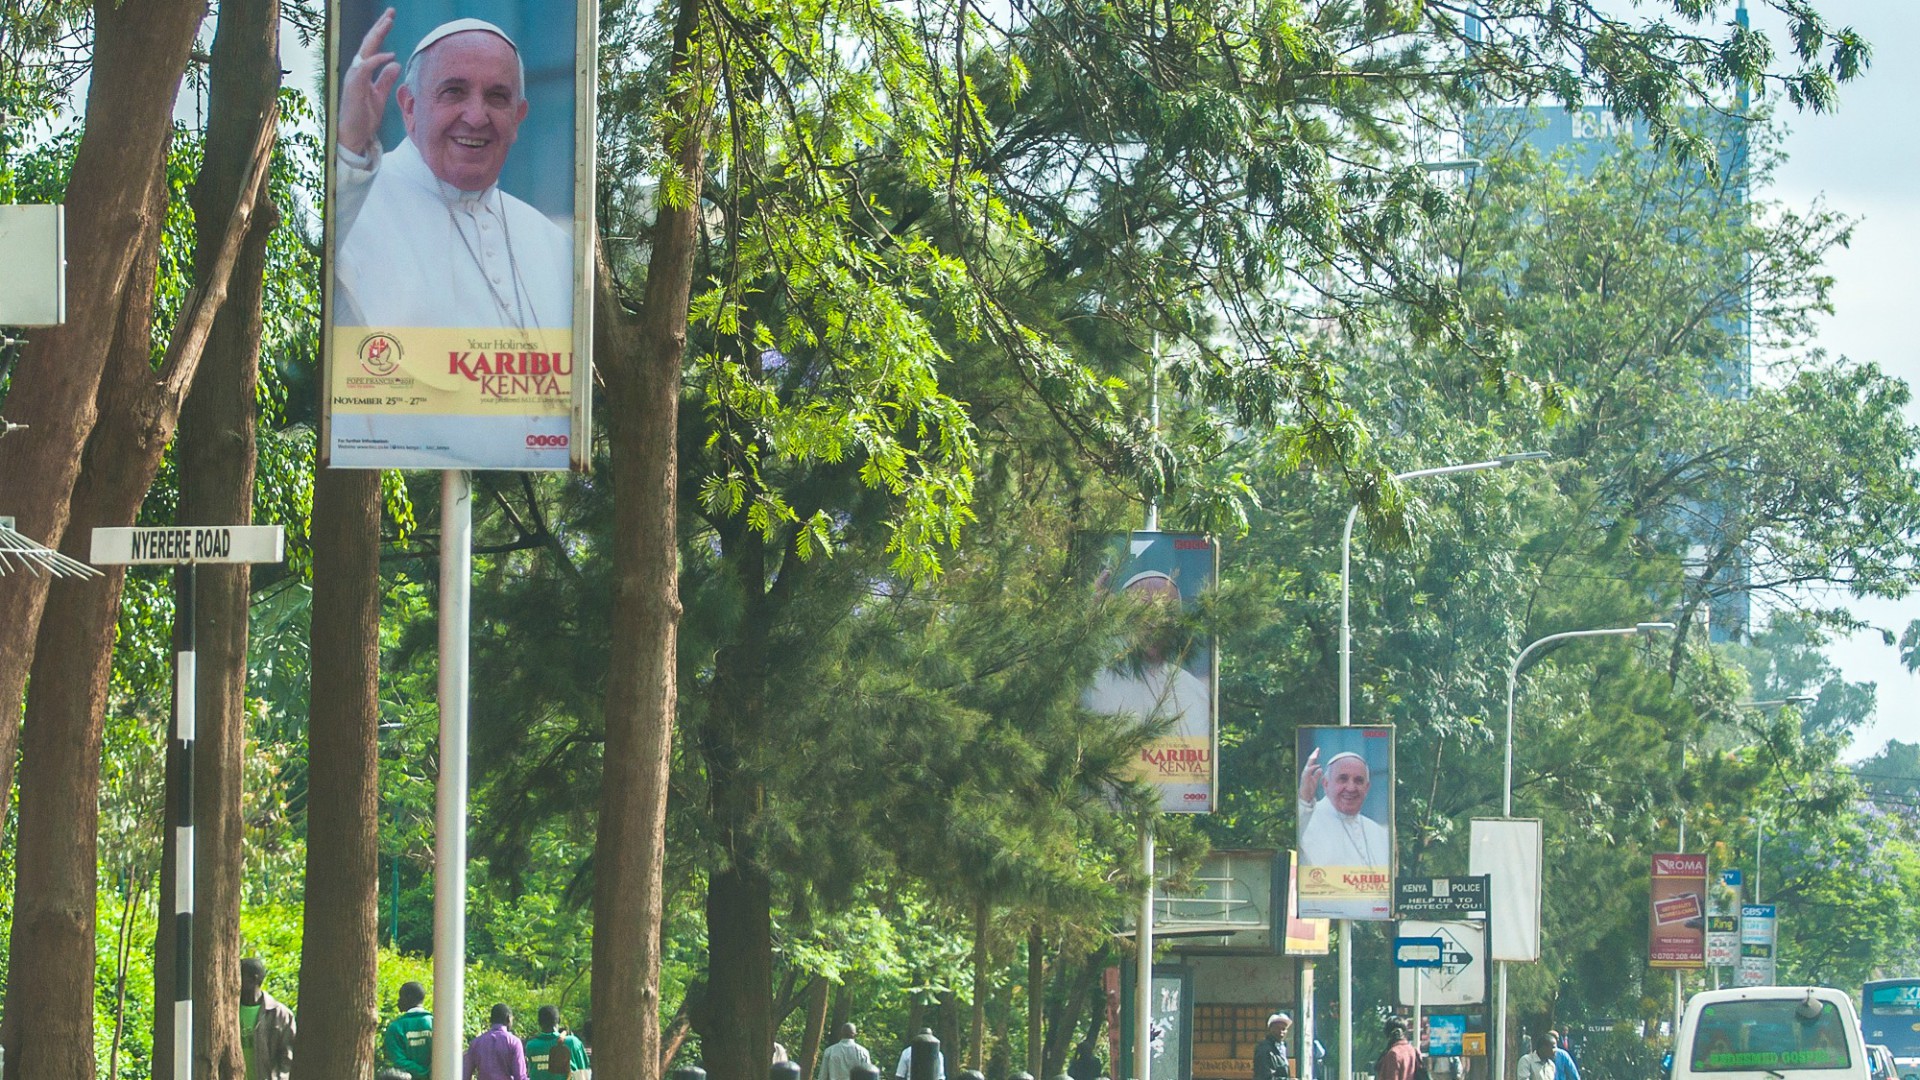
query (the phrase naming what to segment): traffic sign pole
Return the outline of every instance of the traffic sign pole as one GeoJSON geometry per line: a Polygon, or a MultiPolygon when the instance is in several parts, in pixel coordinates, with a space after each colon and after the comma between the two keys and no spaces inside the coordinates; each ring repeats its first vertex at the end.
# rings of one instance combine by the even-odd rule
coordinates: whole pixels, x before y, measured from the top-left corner
{"type": "Polygon", "coordinates": [[[195,616],[197,581],[194,564],[189,562],[179,568],[178,606],[174,623],[182,642],[175,661],[174,730],[169,749],[168,787],[171,793],[171,825],[176,835],[173,890],[175,927],[173,1037],[174,1077],[190,1079],[193,1043],[193,948],[195,845],[194,746],[196,735],[197,654],[195,616]]]}
{"type": "Polygon", "coordinates": [[[430,1067],[433,1080],[458,1080],[463,1049],[458,1033],[464,1006],[464,962],[466,931],[466,818],[468,791],[469,622],[472,556],[471,477],[465,471],[449,470],[442,473],[439,634],[439,722],[440,771],[436,787],[434,1009],[437,1016],[450,1019],[447,1038],[434,1039],[430,1067]]]}
{"type": "Polygon", "coordinates": [[[175,628],[180,647],[175,654],[174,723],[168,750],[166,783],[168,827],[174,832],[175,856],[171,893],[173,897],[175,946],[173,981],[173,1069],[176,1080],[192,1077],[193,1045],[193,928],[195,913],[194,879],[196,858],[194,742],[196,738],[197,651],[196,645],[197,563],[238,564],[281,561],[284,556],[284,530],[279,526],[177,526],[94,529],[91,540],[91,561],[98,564],[173,565],[178,569],[175,628]]]}

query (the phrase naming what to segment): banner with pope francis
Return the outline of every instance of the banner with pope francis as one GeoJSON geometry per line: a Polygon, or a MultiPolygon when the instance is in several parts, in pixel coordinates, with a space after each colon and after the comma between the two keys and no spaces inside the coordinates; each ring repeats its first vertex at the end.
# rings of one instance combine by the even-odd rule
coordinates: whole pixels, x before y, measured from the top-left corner
{"type": "Polygon", "coordinates": [[[1139,619],[1114,664],[1098,674],[1082,695],[1082,704],[1091,711],[1128,718],[1157,727],[1133,764],[1133,776],[1158,790],[1163,813],[1212,813],[1217,796],[1217,659],[1214,639],[1189,624],[1191,612],[1218,578],[1218,546],[1209,535],[1136,531],[1125,536],[1105,537],[1099,546],[1097,588],[1137,604],[1139,619]]]}
{"type": "Polygon", "coordinates": [[[595,47],[592,4],[573,0],[405,0],[392,6],[367,0],[332,0],[328,65],[334,96],[327,136],[325,383],[321,455],[332,467],[560,470],[585,466],[588,430],[595,47]]]}
{"type": "Polygon", "coordinates": [[[1300,917],[1384,921],[1392,918],[1395,861],[1393,792],[1394,730],[1391,726],[1302,726],[1296,730],[1298,821],[1298,909],[1300,917]]]}

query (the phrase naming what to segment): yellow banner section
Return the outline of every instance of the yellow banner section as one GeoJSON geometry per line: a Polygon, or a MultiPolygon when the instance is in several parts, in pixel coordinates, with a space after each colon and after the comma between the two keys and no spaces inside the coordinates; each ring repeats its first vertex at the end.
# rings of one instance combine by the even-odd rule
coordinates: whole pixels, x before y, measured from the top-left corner
{"type": "Polygon", "coordinates": [[[1212,774],[1212,742],[1208,736],[1165,736],[1151,740],[1141,750],[1133,772],[1136,777],[1151,783],[1207,784],[1212,774]]]}
{"type": "Polygon", "coordinates": [[[335,327],[329,393],[335,413],[500,416],[568,416],[571,408],[571,389],[575,366],[571,328],[523,330],[335,327]]]}
{"type": "Polygon", "coordinates": [[[1315,866],[1302,868],[1299,874],[1299,893],[1303,897],[1350,899],[1372,899],[1391,896],[1391,878],[1388,866],[1315,866]]]}

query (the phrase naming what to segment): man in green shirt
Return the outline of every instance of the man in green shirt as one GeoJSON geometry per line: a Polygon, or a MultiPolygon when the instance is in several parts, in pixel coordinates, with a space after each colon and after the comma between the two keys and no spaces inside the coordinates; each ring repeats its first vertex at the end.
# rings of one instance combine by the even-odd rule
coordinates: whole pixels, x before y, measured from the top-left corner
{"type": "Polygon", "coordinates": [[[583,1075],[589,1066],[583,1042],[560,1026],[560,1017],[556,1005],[542,1005],[537,1016],[542,1031],[526,1039],[525,1048],[530,1080],[567,1080],[569,1076],[583,1075]],[[557,1063],[561,1052],[565,1054],[568,1066],[562,1071],[554,1071],[548,1067],[557,1063]]]}
{"type": "Polygon", "coordinates": [[[433,1031],[433,1016],[424,1008],[425,992],[421,983],[410,981],[403,984],[397,994],[397,1004],[400,1014],[386,1026],[383,1041],[383,1055],[388,1065],[416,1080],[428,1080],[431,1070],[431,1054],[433,1031]]]}

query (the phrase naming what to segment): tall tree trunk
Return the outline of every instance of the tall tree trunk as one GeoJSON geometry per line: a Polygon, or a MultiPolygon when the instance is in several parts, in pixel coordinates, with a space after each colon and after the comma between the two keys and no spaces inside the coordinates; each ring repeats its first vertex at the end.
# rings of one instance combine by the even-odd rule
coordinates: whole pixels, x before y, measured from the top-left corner
{"type": "MultiPolygon", "coordinates": [[[[141,291],[136,259],[144,237],[155,235],[163,221],[164,163],[172,132],[171,115],[194,36],[205,15],[206,0],[95,0],[94,60],[86,105],[87,123],[65,195],[69,223],[67,297],[72,319],[64,326],[34,331],[10,379],[4,407],[9,421],[28,424],[28,430],[0,440],[0,512],[16,516],[21,530],[52,547],[64,546],[74,486],[97,414],[97,393],[128,290],[141,291]]],[[[0,805],[5,805],[11,788],[24,692],[49,581],[44,575],[0,575],[0,647],[0,805]]]]}
{"type": "Polygon", "coordinates": [[[658,205],[642,317],[632,320],[617,301],[603,247],[596,251],[599,268],[596,354],[605,377],[614,504],[614,578],[602,793],[596,842],[592,998],[598,1056],[612,1075],[653,1080],[660,1066],[660,933],[664,907],[663,871],[668,780],[677,696],[676,667],[679,616],[677,540],[677,421],[704,171],[709,114],[699,73],[706,64],[699,35],[701,4],[682,0],[675,18],[665,146],[694,197],[686,206],[658,205]]]}
{"type": "MultiPolygon", "coordinates": [[[[378,795],[377,772],[381,490],[379,472],[326,469],[316,477],[313,516],[314,583],[311,635],[311,699],[309,723],[309,813],[298,1025],[300,1035],[293,1070],[294,1080],[325,1080],[369,1075],[372,1070],[378,916],[378,795]]],[[[442,1038],[459,1038],[461,1028],[458,1016],[442,1020],[442,1038]]]]}
{"type": "Polygon", "coordinates": [[[1085,1038],[1097,1044],[1101,1020],[1104,1016],[1104,995],[1095,995],[1104,966],[1105,950],[1097,949],[1073,963],[1063,951],[1056,963],[1055,988],[1046,1026],[1043,1070],[1035,1076],[1051,1077],[1063,1072],[1068,1061],[1082,1014],[1088,1011],[1089,997],[1093,998],[1092,1021],[1085,1038]]]}
{"type": "MultiPolygon", "coordinates": [[[[7,990],[3,1043],[22,1075],[48,1080],[92,1080],[91,1036],[98,803],[100,751],[122,574],[113,572],[103,583],[77,583],[50,593],[63,602],[46,610],[33,653],[33,689],[28,705],[18,845],[17,913],[9,950],[9,971],[35,973],[36,981],[13,980],[7,990]]],[[[263,185],[274,116],[270,112],[253,143],[249,179],[228,215],[217,255],[189,293],[158,371],[152,366],[150,319],[159,241],[151,230],[133,237],[133,270],[116,305],[114,342],[99,386],[96,416],[69,505],[71,527],[62,546],[84,556],[94,527],[131,525],[157,471],[203,350],[263,185]]],[[[163,205],[167,191],[156,184],[148,196],[163,205]]]]}
{"type": "Polygon", "coordinates": [[[832,986],[827,978],[815,977],[808,987],[806,1023],[800,1054],[794,1059],[800,1066],[803,1080],[813,1076],[818,1063],[818,1057],[827,1031],[827,1015],[832,986]]]}
{"type": "Polygon", "coordinates": [[[972,1068],[984,1070],[986,1061],[986,1020],[987,998],[990,992],[988,935],[991,903],[983,897],[976,901],[972,958],[973,982],[971,997],[971,1027],[969,1045],[969,1062],[972,1068]]]}
{"type": "Polygon", "coordinates": [[[1046,1077],[1050,1075],[1045,1070],[1043,1025],[1046,986],[1044,940],[1040,927],[1037,923],[1030,925],[1027,940],[1027,1053],[1026,1070],[1035,1077],[1046,1077]]]}
{"type": "Polygon", "coordinates": [[[772,884],[768,873],[750,857],[737,859],[710,875],[706,912],[708,928],[707,993],[702,1011],[695,1016],[695,1027],[702,1036],[703,1061],[711,1080],[764,1080],[770,1064],[773,1039],[771,970],[772,964],[771,908],[772,884]]]}
{"type": "MultiPolygon", "coordinates": [[[[16,899],[9,949],[9,980],[5,1007],[9,1036],[6,1060],[9,1075],[47,1080],[93,1080],[96,1068],[93,1050],[98,772],[103,726],[93,720],[104,709],[110,672],[113,629],[125,570],[115,567],[99,581],[55,583],[41,627],[23,743],[24,763],[20,785],[16,899]]],[[[75,526],[88,529],[101,522],[85,499],[85,483],[73,506],[75,526]]]]}
{"type": "MultiPolygon", "coordinates": [[[[194,961],[195,1040],[207,1065],[206,1080],[245,1080],[242,1038],[231,1018],[238,1010],[239,913],[244,863],[243,770],[246,724],[249,567],[212,565],[196,570],[197,725],[195,782],[196,822],[194,961]]],[[[233,266],[230,289],[211,326],[203,361],[181,413],[181,433],[175,450],[182,484],[177,519],[182,524],[251,524],[256,460],[255,423],[266,249],[279,214],[263,195],[233,266]]],[[[225,239],[225,212],[254,181],[254,153],[262,123],[271,123],[280,82],[278,0],[228,0],[220,6],[210,68],[209,119],[204,163],[192,197],[197,221],[196,276],[203,280],[216,271],[225,239]]],[[[171,925],[172,894],[163,894],[161,925],[171,925]]],[[[171,1033],[170,1016],[156,1012],[156,1024],[171,1033]]],[[[293,981],[290,971],[269,973],[275,980],[293,981]]]]}
{"type": "Polygon", "coordinates": [[[712,1080],[760,1080],[768,1073],[775,1026],[772,975],[772,878],[760,858],[754,834],[755,819],[766,795],[748,755],[763,742],[767,631],[772,619],[766,582],[766,545],[760,535],[742,526],[723,532],[723,540],[742,592],[742,613],[735,639],[717,652],[707,717],[699,736],[715,833],[726,864],[709,875],[706,914],[708,940],[706,994],[694,1020],[701,1035],[705,1065],[712,1080]]]}
{"type": "MultiPolygon", "coordinates": [[[[7,1068],[17,1075],[63,1080],[92,1080],[91,1017],[93,1012],[99,765],[115,623],[125,570],[112,567],[101,581],[55,584],[32,653],[32,682],[22,754],[14,921],[9,942],[9,971],[37,973],[35,980],[10,979],[3,1014],[7,1068]]],[[[152,474],[141,476],[134,456],[122,470],[117,453],[138,454],[138,448],[126,446],[127,424],[97,425],[82,455],[85,465],[69,501],[71,527],[63,545],[69,554],[85,559],[93,527],[130,522],[134,512],[111,513],[116,504],[131,502],[136,510],[152,474]]],[[[127,291],[113,308],[116,324],[109,367],[148,366],[150,333],[148,327],[159,248],[157,233],[136,237],[127,291]]],[[[95,402],[94,411],[115,411],[126,402],[116,397],[115,403],[95,402]]],[[[102,398],[120,387],[111,377],[98,388],[102,398]]],[[[165,190],[156,188],[148,196],[164,203],[165,190]]]]}

